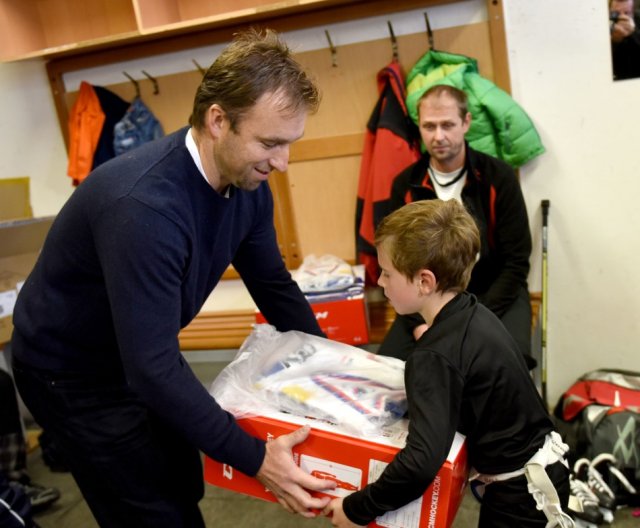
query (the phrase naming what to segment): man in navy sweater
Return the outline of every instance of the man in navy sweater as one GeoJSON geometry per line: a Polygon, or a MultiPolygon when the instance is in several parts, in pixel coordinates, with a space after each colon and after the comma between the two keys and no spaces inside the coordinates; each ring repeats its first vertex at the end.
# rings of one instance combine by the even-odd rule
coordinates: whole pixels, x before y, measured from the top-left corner
{"type": "Polygon", "coordinates": [[[287,169],[290,144],[302,136],[307,115],[316,110],[319,100],[317,89],[275,33],[251,31],[238,35],[206,73],[195,97],[190,126],[154,142],[149,143],[101,165],[79,186],[56,218],[34,269],[20,293],[14,312],[13,354],[16,385],[35,419],[51,434],[101,527],[204,527],[198,503],[204,492],[200,452],[261,480],[288,510],[312,517],[311,508],[323,508],[327,499],[313,498],[305,489],[327,489],[331,484],[305,474],[292,460],[291,447],[307,438],[306,428],[266,443],[245,433],[208,393],[179,353],[178,334],[196,315],[230,263],[235,266],[260,310],[281,332],[293,329],[322,336],[310,307],[282,262],[273,225],[273,200],[267,182],[270,171],[287,169]]]}

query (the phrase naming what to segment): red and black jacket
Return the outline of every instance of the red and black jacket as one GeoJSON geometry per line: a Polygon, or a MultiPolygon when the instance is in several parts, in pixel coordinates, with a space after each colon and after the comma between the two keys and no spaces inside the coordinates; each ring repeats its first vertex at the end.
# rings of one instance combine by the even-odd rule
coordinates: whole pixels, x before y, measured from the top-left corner
{"type": "Polygon", "coordinates": [[[356,212],[356,248],[358,261],[366,266],[366,284],[375,284],[378,276],[378,267],[375,248],[373,244],[375,229],[384,216],[390,195],[393,179],[405,168],[420,158],[418,129],[408,116],[405,101],[404,81],[399,64],[394,61],[378,73],[377,79],[380,96],[367,125],[359,178],[356,212]]]}

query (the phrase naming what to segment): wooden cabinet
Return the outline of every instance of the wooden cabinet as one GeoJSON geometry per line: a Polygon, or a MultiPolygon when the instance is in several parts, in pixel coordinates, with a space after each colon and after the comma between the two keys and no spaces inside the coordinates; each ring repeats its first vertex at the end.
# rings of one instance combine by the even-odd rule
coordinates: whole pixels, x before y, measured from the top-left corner
{"type": "Polygon", "coordinates": [[[89,46],[137,36],[139,32],[132,0],[4,0],[0,5],[0,60],[5,61],[44,56],[69,50],[76,50],[89,46]]]}
{"type": "Polygon", "coordinates": [[[454,0],[429,0],[402,2],[351,0],[217,0],[213,1],[193,0],[3,0],[0,4],[0,62],[40,57],[52,58],[80,54],[144,42],[160,40],[197,31],[201,31],[298,17],[297,21],[292,21],[291,28],[307,27],[315,22],[321,24],[346,18],[355,18],[402,9],[449,3],[454,0]]]}

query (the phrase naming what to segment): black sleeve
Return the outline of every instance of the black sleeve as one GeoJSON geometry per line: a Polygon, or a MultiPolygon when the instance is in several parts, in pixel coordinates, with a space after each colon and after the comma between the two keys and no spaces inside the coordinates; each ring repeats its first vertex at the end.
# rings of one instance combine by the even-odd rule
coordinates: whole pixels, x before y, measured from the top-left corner
{"type": "Polygon", "coordinates": [[[502,262],[501,269],[487,291],[478,297],[482,303],[499,316],[512,304],[522,287],[526,287],[530,265],[530,259],[532,242],[526,206],[520,185],[515,174],[511,171],[510,175],[502,180],[496,188],[494,245],[499,254],[498,260],[502,262]]]}
{"type": "Polygon", "coordinates": [[[264,442],[245,433],[237,424],[232,415],[222,409],[194,374],[180,353],[179,342],[182,276],[188,259],[188,237],[170,220],[133,199],[124,199],[94,222],[95,243],[104,277],[120,354],[128,383],[150,409],[182,434],[187,440],[213,459],[229,464],[250,475],[257,472],[264,458],[264,442]]]}
{"type": "Polygon", "coordinates": [[[378,480],[344,499],[343,506],[346,515],[353,523],[366,525],[385,512],[395,510],[420,497],[427,489],[446,460],[457,428],[463,383],[462,377],[444,357],[425,350],[416,350],[407,363],[405,373],[406,388],[409,406],[409,432],[406,445],[387,467],[378,480]]]}

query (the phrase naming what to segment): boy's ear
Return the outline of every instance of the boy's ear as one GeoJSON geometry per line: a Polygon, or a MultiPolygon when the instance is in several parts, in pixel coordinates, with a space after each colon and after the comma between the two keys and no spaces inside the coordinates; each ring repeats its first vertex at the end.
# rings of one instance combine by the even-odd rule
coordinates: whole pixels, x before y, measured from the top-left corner
{"type": "Polygon", "coordinates": [[[426,295],[432,293],[436,291],[437,281],[435,276],[431,270],[427,269],[423,269],[418,272],[419,288],[422,295],[426,295]]]}

